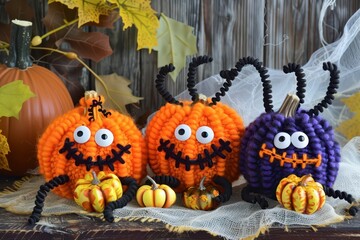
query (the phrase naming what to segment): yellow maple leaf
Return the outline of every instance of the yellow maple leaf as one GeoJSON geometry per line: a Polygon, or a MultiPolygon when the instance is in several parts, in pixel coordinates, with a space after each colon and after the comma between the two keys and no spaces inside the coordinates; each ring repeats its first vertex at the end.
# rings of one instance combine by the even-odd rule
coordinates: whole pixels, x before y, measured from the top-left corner
{"type": "Polygon", "coordinates": [[[49,0],[48,2],[49,4],[53,2],[59,2],[65,5],[70,9],[78,8],[78,14],[79,20],[78,25],[79,27],[86,23],[91,22],[99,23],[99,19],[100,15],[108,15],[109,11],[113,9],[112,5],[108,4],[106,0],[49,0]]]}
{"type": "Polygon", "coordinates": [[[127,86],[132,82],[124,77],[120,76],[115,73],[112,74],[99,76],[103,82],[96,81],[95,85],[96,91],[107,99],[104,105],[105,108],[109,109],[113,109],[125,114],[127,113],[126,106],[127,104],[136,103],[143,98],[137,97],[133,95],[131,89],[127,86]]]}
{"type": "Polygon", "coordinates": [[[354,113],[353,117],[343,122],[335,129],[344,135],[348,140],[356,136],[360,136],[360,103],[359,105],[360,99],[360,92],[358,92],[350,97],[341,100],[350,110],[350,111],[354,113]]]}
{"type": "Polygon", "coordinates": [[[2,132],[0,129],[0,169],[3,169],[11,171],[11,169],[9,167],[8,161],[6,157],[6,156],[10,151],[10,149],[7,140],[6,136],[2,135],[1,132],[2,132]]]}
{"type": "Polygon", "coordinates": [[[156,11],[152,9],[150,3],[152,2],[149,0],[108,0],[108,2],[117,5],[120,11],[119,13],[124,25],[123,30],[125,30],[133,25],[138,29],[137,41],[138,46],[136,50],[147,48],[151,51],[153,47],[157,46],[157,30],[159,26],[159,21],[156,15],[156,11]]]}

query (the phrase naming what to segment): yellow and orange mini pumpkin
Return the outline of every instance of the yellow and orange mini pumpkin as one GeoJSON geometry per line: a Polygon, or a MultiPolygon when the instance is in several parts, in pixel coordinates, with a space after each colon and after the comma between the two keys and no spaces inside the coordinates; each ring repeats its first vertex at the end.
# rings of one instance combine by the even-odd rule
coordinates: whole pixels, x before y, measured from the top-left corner
{"type": "Polygon", "coordinates": [[[209,185],[204,186],[204,181],[206,177],[204,177],[201,181],[199,186],[194,186],[189,188],[183,193],[183,197],[182,199],[185,207],[197,210],[206,210],[204,211],[216,209],[215,208],[219,205],[219,202],[214,199],[219,196],[219,191],[212,185],[207,184],[209,185]]]}
{"type": "Polygon", "coordinates": [[[84,179],[79,179],[76,184],[76,187],[74,191],[74,198],[75,202],[85,210],[91,212],[103,212],[106,205],[110,202],[115,201],[121,197],[123,193],[122,185],[119,178],[115,174],[111,173],[106,174],[105,172],[101,171],[96,175],[95,171],[90,172],[85,175],[84,179]]]}
{"type": "Polygon", "coordinates": [[[175,203],[176,199],[176,194],[172,188],[165,184],[157,184],[151,177],[147,176],[147,178],[151,181],[152,185],[144,185],[139,188],[136,194],[136,198],[138,203],[141,207],[155,207],[166,208],[170,207],[175,203]]]}
{"type": "MultiPolygon", "coordinates": [[[[237,180],[240,174],[238,165],[239,163],[239,150],[240,140],[244,130],[243,122],[241,118],[234,109],[224,104],[220,103],[220,96],[223,96],[228,89],[237,74],[237,71],[222,72],[226,81],[218,93],[212,98],[207,98],[196,92],[194,78],[198,65],[212,61],[212,59],[206,56],[195,58],[189,65],[188,84],[189,92],[192,97],[192,101],[185,101],[181,102],[172,97],[167,91],[164,86],[165,76],[175,69],[171,64],[161,68],[156,80],[156,85],[159,92],[165,99],[168,103],[159,110],[154,116],[149,123],[146,130],[146,138],[149,155],[149,164],[152,170],[157,176],[164,175],[173,177],[179,180],[180,185],[176,187],[176,191],[180,192],[192,186],[198,185],[203,177],[206,176],[206,183],[213,181],[221,185],[225,184],[228,193],[231,191],[231,182],[237,180]]],[[[227,193],[226,200],[230,197],[227,193]]]]}
{"type": "Polygon", "coordinates": [[[312,178],[310,174],[305,175],[301,177],[292,174],[287,177],[282,179],[277,187],[276,192],[276,197],[279,203],[287,209],[296,211],[300,213],[311,214],[322,208],[325,203],[326,197],[322,184],[318,183],[312,178]]]}
{"type": "MultiPolygon", "coordinates": [[[[38,156],[40,171],[48,182],[40,188],[41,191],[46,192],[53,188],[55,193],[62,197],[72,199],[77,181],[84,178],[89,171],[113,173],[122,180],[123,185],[129,185],[127,191],[121,199],[121,204],[109,204],[105,210],[104,215],[106,219],[105,213],[110,217],[106,220],[113,220],[111,208],[119,208],[120,205],[124,205],[133,198],[136,192],[138,183],[146,174],[146,145],[141,133],[131,118],[113,110],[107,111],[101,107],[105,99],[93,91],[85,92],[85,97],[80,100],[80,105],[52,122],[43,134],[38,143],[38,156]],[[130,197],[125,198],[129,191],[130,197]]],[[[33,214],[29,221],[33,223],[39,219],[38,212],[41,204],[36,204],[33,214]]]]}

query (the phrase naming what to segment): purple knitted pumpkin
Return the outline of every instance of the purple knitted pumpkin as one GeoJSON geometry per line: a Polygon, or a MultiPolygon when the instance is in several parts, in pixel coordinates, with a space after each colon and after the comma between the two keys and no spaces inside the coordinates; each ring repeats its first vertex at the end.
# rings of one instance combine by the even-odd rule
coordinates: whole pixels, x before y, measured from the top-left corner
{"type": "Polygon", "coordinates": [[[323,66],[324,70],[330,71],[330,84],[326,95],[323,101],[309,111],[300,109],[299,106],[303,101],[306,86],[303,73],[299,65],[290,64],[283,69],[286,73],[294,71],[297,77],[298,84],[297,95],[288,95],[280,109],[276,113],[272,110],[270,93],[267,93],[268,99],[264,98],[264,104],[266,112],[262,114],[253,122],[248,126],[242,139],[240,169],[248,183],[250,188],[269,197],[273,197],[277,186],[281,179],[291,174],[302,176],[310,173],[316,181],[324,185],[331,187],[335,180],[338,170],[340,158],[340,148],[338,143],[334,139],[333,129],[327,121],[318,116],[319,111],[331,104],[333,98],[332,94],[335,93],[338,86],[339,72],[334,64],[328,63],[323,66]]]}
{"type": "MultiPolygon", "coordinates": [[[[248,127],[242,140],[240,168],[250,187],[263,194],[269,197],[273,197],[277,186],[281,179],[291,174],[302,176],[310,173],[316,181],[324,185],[331,187],[335,180],[338,171],[340,158],[340,148],[338,143],[334,139],[333,129],[328,122],[319,116],[312,116],[305,110],[298,109],[288,117],[282,112],[275,112],[263,113],[252,123],[248,127]]],[[[296,99],[293,103],[297,103],[296,99]]]]}
{"type": "MultiPolygon", "coordinates": [[[[350,204],[355,200],[345,192],[335,191],[331,188],[336,178],[338,172],[340,159],[340,145],[335,141],[333,130],[329,122],[317,115],[325,108],[332,103],[339,81],[339,72],[336,65],[329,62],[323,64],[323,69],[330,72],[330,83],[327,89],[326,95],[322,101],[308,111],[299,108],[300,104],[304,102],[305,82],[303,71],[299,65],[291,64],[284,66],[284,73],[294,72],[297,78],[297,95],[288,95],[283,104],[277,112],[273,111],[271,91],[271,85],[267,75],[260,75],[263,84],[265,112],[257,118],[246,128],[241,143],[239,168],[248,184],[242,191],[243,200],[253,203],[258,202],[263,209],[267,207],[267,201],[258,194],[273,198],[275,198],[276,189],[281,179],[293,174],[300,176],[311,174],[315,180],[323,185],[326,195],[347,200],[350,204]]],[[[236,66],[239,72],[243,66],[241,58],[236,66]]],[[[349,213],[354,216],[357,210],[353,208],[349,213]]]]}

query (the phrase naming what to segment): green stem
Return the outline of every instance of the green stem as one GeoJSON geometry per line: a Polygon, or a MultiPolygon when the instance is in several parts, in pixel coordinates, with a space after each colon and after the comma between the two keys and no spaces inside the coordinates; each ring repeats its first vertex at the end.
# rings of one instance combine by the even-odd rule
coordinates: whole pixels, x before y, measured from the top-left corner
{"type": "Polygon", "coordinates": [[[199,186],[199,190],[204,191],[202,190],[206,190],[205,185],[204,187],[204,182],[206,178],[206,176],[204,176],[201,180],[199,186]]]}
{"type": "Polygon", "coordinates": [[[57,32],[65,28],[78,22],[79,20],[79,18],[73,20],[69,22],[68,22],[65,20],[64,19],[65,24],[61,25],[61,26],[50,31],[41,36],[41,39],[43,39],[51,35],[52,34],[57,32]]]}
{"type": "MultiPolygon", "coordinates": [[[[78,57],[77,58],[77,55],[75,59],[79,62],[94,76],[96,80],[98,80],[101,84],[103,86],[108,98],[111,100],[118,109],[122,109],[112,97],[106,84],[101,78],[98,74],[97,74],[84,62],[78,57]]],[[[70,53],[56,49],[44,47],[38,47],[32,46],[31,49],[46,50],[51,52],[55,52],[66,56],[70,53]]]]}
{"type": "Polygon", "coordinates": [[[92,173],[93,179],[91,183],[93,185],[98,185],[100,183],[99,179],[98,179],[95,171],[90,172],[92,173]]]}
{"type": "Polygon", "coordinates": [[[146,175],[147,179],[151,181],[152,185],[152,190],[154,190],[158,189],[157,182],[156,184],[155,180],[148,175],[147,176],[146,175]]]}

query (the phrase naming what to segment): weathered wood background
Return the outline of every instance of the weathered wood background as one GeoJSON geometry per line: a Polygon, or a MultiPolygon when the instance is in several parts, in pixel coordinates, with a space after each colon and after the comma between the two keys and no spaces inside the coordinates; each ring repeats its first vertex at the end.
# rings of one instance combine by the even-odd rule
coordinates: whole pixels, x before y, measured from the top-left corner
{"type": "MultiPolygon", "coordinates": [[[[288,62],[306,63],[313,52],[322,46],[319,35],[319,21],[321,7],[325,1],[319,0],[294,0],[288,1],[278,0],[152,0],[152,5],[155,10],[163,13],[172,18],[185,23],[193,27],[197,39],[198,55],[211,55],[215,60],[210,64],[200,67],[197,78],[201,80],[217,73],[221,70],[231,68],[240,57],[251,56],[258,58],[269,68],[280,68],[288,62]]],[[[114,72],[126,77],[132,81],[131,87],[135,95],[144,97],[137,108],[131,105],[130,112],[136,118],[143,118],[155,111],[164,104],[163,99],[158,95],[154,85],[154,80],[158,71],[157,64],[157,54],[153,51],[150,55],[147,50],[136,51],[136,32],[135,28],[122,31],[122,23],[118,20],[113,30],[107,30],[115,53],[98,63],[92,63],[92,68],[99,74],[109,74],[114,72]]],[[[343,27],[349,18],[360,6],[360,0],[337,0],[333,10],[329,8],[326,12],[323,25],[325,40],[330,43],[336,40],[341,36],[343,27]]],[[[169,92],[175,95],[186,89],[186,72],[182,71],[175,82],[169,79],[167,85],[169,92]]]]}

